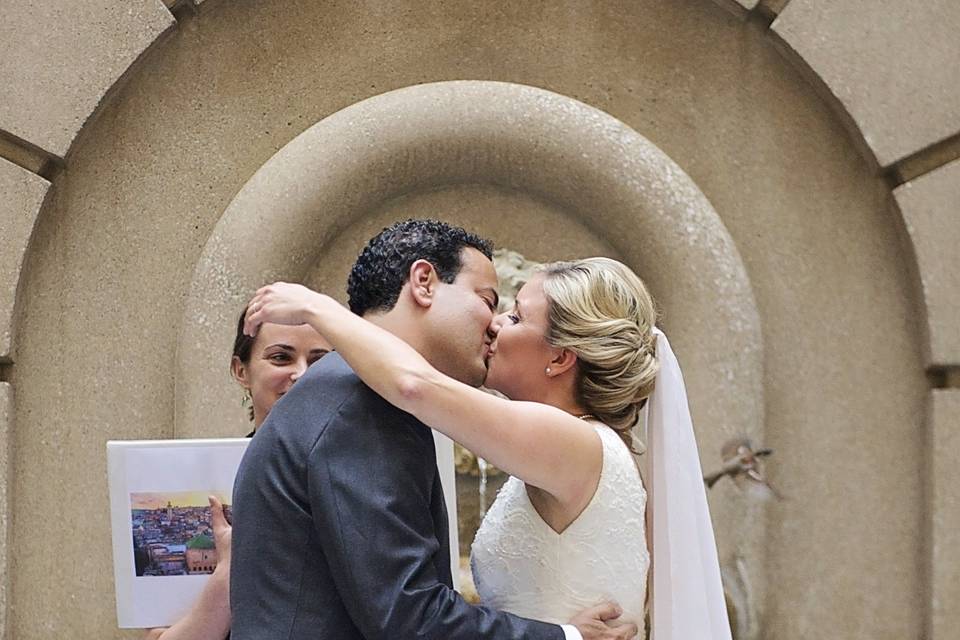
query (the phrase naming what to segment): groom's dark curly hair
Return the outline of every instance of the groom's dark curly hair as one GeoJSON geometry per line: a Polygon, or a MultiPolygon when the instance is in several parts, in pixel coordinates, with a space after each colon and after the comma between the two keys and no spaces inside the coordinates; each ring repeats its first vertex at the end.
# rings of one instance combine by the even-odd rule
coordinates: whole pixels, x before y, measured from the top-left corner
{"type": "Polygon", "coordinates": [[[395,306],[403,285],[407,282],[411,265],[420,258],[432,263],[442,282],[453,283],[462,266],[461,253],[464,248],[471,247],[483,253],[488,259],[492,259],[493,246],[491,242],[463,229],[437,220],[423,219],[408,219],[386,228],[370,240],[357,259],[349,275],[347,289],[350,310],[361,316],[370,311],[389,311],[395,306]]]}

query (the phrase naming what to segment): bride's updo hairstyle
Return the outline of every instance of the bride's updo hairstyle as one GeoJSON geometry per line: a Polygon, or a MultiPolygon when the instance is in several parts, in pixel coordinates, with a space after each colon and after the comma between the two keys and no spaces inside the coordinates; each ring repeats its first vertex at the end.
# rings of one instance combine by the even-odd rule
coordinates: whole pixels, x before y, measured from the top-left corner
{"type": "Polygon", "coordinates": [[[544,267],[543,289],[548,301],[548,342],[554,347],[570,350],[578,357],[576,399],[589,413],[615,430],[634,453],[631,430],[638,421],[640,411],[653,390],[659,366],[655,352],[656,338],[652,331],[657,318],[655,305],[644,283],[625,265],[609,258],[597,257],[567,262],[552,263],[544,267]]]}

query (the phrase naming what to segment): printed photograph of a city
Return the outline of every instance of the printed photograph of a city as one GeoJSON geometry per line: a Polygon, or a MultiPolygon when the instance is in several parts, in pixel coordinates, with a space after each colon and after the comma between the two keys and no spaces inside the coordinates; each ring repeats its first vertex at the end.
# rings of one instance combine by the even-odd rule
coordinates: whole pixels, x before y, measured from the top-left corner
{"type": "Polygon", "coordinates": [[[130,493],[132,535],[136,577],[210,574],[218,564],[211,523],[211,514],[207,496],[213,493],[227,506],[227,502],[219,492],[196,492],[130,493]]]}

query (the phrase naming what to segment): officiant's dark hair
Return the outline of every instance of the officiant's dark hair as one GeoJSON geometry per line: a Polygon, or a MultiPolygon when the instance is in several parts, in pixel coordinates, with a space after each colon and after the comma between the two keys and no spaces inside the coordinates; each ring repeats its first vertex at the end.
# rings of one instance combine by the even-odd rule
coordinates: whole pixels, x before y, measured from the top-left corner
{"type": "Polygon", "coordinates": [[[249,363],[251,357],[253,345],[255,341],[255,336],[249,336],[244,333],[244,323],[247,310],[246,305],[240,314],[237,324],[237,328],[233,347],[232,356],[236,357],[245,364],[249,363]]]}
{"type": "MultiPolygon", "coordinates": [[[[245,306],[239,316],[235,338],[233,347],[232,356],[238,358],[244,365],[249,364],[252,353],[252,348],[256,339],[255,336],[249,336],[244,333],[244,322],[247,311],[247,307],[245,306]]],[[[248,399],[244,401],[250,421],[254,421],[254,409],[252,403],[247,404],[248,399]]]]}
{"type": "Polygon", "coordinates": [[[416,260],[424,259],[432,264],[442,282],[453,283],[462,266],[461,251],[470,246],[492,259],[493,246],[491,242],[463,229],[437,220],[425,219],[408,219],[385,228],[369,241],[358,257],[349,275],[347,289],[350,310],[361,316],[370,311],[389,311],[394,307],[408,278],[410,268],[416,260]]]}

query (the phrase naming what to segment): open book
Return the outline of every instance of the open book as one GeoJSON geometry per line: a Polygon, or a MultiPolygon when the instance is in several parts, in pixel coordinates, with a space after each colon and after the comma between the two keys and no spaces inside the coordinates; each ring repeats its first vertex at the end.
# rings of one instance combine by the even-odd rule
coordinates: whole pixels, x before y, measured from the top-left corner
{"type": "Polygon", "coordinates": [[[115,583],[118,625],[122,628],[169,626],[189,610],[218,561],[213,541],[208,495],[215,495],[226,505],[230,505],[234,478],[249,439],[230,439],[133,441],[109,441],[107,445],[115,583]]]}

